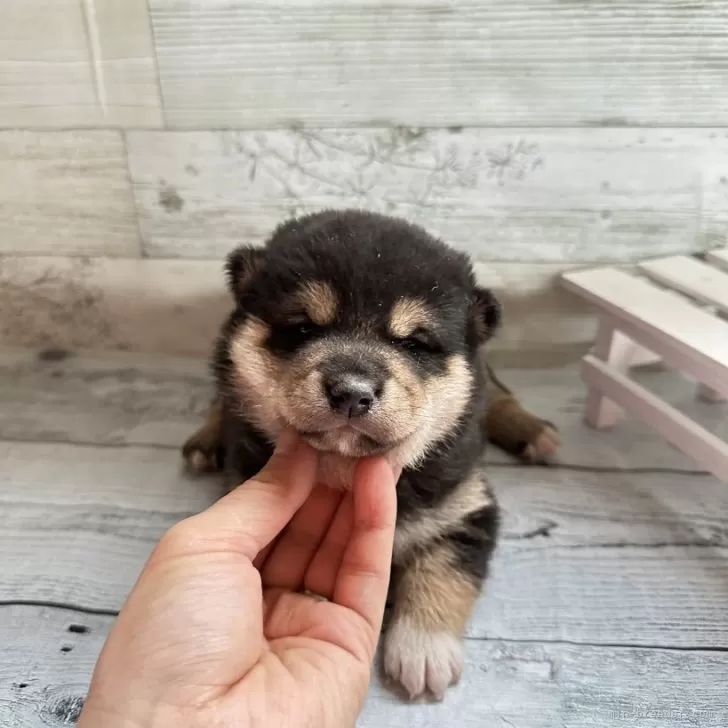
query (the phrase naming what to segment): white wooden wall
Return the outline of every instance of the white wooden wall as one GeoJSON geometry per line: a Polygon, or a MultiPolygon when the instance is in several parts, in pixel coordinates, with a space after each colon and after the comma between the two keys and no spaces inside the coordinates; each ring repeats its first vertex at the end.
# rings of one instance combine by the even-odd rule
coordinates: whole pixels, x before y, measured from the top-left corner
{"type": "Polygon", "coordinates": [[[727,0],[309,0],[1,0],[0,21],[0,344],[155,350],[193,355],[206,353],[225,304],[219,260],[238,242],[259,242],[287,215],[330,206],[361,206],[413,218],[473,255],[482,280],[495,286],[506,303],[506,325],[498,346],[508,351],[580,350],[594,333],[581,303],[554,288],[554,277],[566,268],[600,262],[631,262],[665,254],[702,251],[725,244],[728,219],[728,4],[727,0]]]}

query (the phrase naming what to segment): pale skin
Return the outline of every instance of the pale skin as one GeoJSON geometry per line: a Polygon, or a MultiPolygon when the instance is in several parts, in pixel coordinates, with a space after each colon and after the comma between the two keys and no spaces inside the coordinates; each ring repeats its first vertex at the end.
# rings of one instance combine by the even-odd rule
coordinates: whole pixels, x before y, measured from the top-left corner
{"type": "Polygon", "coordinates": [[[396,514],[396,472],[381,458],[364,459],[358,465],[352,491],[345,494],[316,484],[318,457],[315,451],[290,433],[285,433],[264,470],[206,510],[174,526],[156,546],[126,602],[97,663],[79,728],[305,728],[353,728],[368,688],[388,588],[396,514]]]}

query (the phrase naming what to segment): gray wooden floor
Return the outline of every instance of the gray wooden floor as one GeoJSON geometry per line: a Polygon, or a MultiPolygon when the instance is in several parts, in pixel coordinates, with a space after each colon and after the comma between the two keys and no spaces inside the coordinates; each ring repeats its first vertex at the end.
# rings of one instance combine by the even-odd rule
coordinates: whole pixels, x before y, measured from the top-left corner
{"type": "MultiPolygon", "coordinates": [[[[448,726],[509,728],[615,726],[728,726],[728,486],[707,475],[637,422],[625,422],[613,432],[595,433],[580,424],[585,398],[577,369],[504,372],[503,376],[531,407],[560,426],[566,439],[558,468],[520,466],[492,450],[490,476],[505,511],[505,525],[491,580],[468,631],[466,677],[439,705],[405,705],[375,682],[360,724],[361,728],[448,726]]],[[[101,356],[46,352],[3,352],[0,367],[0,726],[34,728],[72,724],[85,693],[92,667],[117,611],[156,539],[174,522],[210,504],[221,492],[215,480],[191,480],[181,472],[177,447],[199,420],[208,400],[208,380],[204,362],[128,355],[101,356]]],[[[642,375],[647,383],[725,436],[727,407],[694,402],[692,384],[667,371],[642,375]]]]}

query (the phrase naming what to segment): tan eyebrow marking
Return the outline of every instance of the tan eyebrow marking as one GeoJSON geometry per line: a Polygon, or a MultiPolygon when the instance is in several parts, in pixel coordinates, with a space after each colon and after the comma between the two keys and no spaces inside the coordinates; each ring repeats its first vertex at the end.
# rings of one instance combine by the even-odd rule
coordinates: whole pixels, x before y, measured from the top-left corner
{"type": "Polygon", "coordinates": [[[336,295],[331,285],[320,281],[314,281],[303,284],[294,295],[294,301],[302,306],[312,322],[321,326],[330,324],[336,319],[338,303],[336,295]]]}
{"type": "Polygon", "coordinates": [[[426,328],[432,325],[433,319],[432,314],[428,306],[421,299],[413,298],[402,298],[396,302],[391,311],[389,322],[389,329],[391,334],[396,337],[404,338],[410,335],[419,328],[426,328]]]}

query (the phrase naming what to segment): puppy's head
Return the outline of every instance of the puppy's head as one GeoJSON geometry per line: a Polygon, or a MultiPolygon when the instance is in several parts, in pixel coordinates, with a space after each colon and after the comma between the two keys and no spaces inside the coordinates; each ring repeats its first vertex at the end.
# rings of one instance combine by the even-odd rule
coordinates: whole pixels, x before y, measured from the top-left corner
{"type": "Polygon", "coordinates": [[[239,309],[229,342],[233,395],[239,401],[240,411],[271,439],[285,427],[294,427],[314,448],[346,457],[386,454],[400,465],[411,466],[456,426],[471,399],[476,351],[496,330],[500,316],[498,303],[490,292],[476,286],[469,259],[414,226],[394,219],[363,212],[323,212],[288,223],[277,229],[265,248],[239,248],[228,258],[228,278],[239,309]]]}

